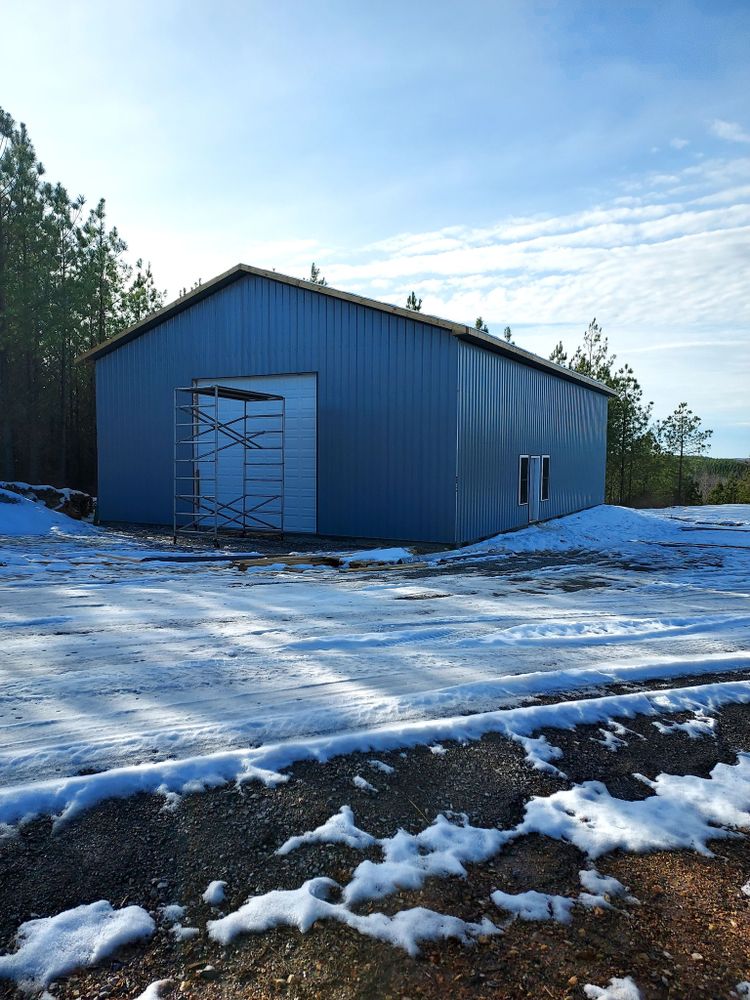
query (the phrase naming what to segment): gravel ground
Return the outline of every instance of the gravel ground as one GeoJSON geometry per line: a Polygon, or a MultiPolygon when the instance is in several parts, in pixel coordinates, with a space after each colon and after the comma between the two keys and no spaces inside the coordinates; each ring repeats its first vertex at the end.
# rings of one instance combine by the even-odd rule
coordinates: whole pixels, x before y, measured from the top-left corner
{"type": "MultiPolygon", "coordinates": [[[[336,924],[317,924],[306,936],[288,928],[238,939],[226,949],[208,940],[203,929],[196,939],[180,942],[161,929],[149,943],[120,950],[115,959],[54,985],[55,998],[135,998],[151,981],[170,978],[174,983],[163,995],[203,998],[444,998],[579,998],[584,983],[606,984],[611,976],[632,975],[648,998],[729,998],[734,985],[750,976],[750,901],[739,889],[750,877],[750,843],[743,838],[718,841],[713,859],[685,851],[638,856],[615,854],[599,860],[597,868],[627,884],[641,905],[619,904],[616,910],[575,910],[572,925],[517,923],[468,949],[455,943],[426,946],[418,959],[336,924]]],[[[52,835],[49,820],[33,821],[16,838],[0,841],[0,868],[5,903],[0,910],[0,951],[12,950],[16,926],[33,915],[48,915],[85,902],[106,899],[118,906],[134,902],[154,912],[161,903],[186,904],[188,922],[201,928],[215,912],[199,898],[211,879],[227,880],[226,913],[250,896],[274,888],[294,888],[311,875],[328,875],[344,883],[367,853],[337,846],[314,845],[279,858],[272,853],[289,836],[315,827],[348,802],[360,826],[379,836],[392,835],[399,826],[416,833],[445,809],[466,812],[475,825],[508,827],[520,820],[526,800],[567,786],[567,782],[531,769],[518,745],[495,735],[465,746],[447,744],[441,757],[424,748],[378,755],[397,770],[390,776],[375,771],[366,762],[371,755],[347,755],[323,765],[303,762],[290,770],[290,782],[272,791],[252,784],[241,790],[229,787],[185,797],[175,812],[164,812],[160,798],[147,796],[103,803],[52,835]],[[360,773],[380,789],[377,795],[360,792],[351,783],[360,773]]],[[[715,737],[692,740],[682,734],[661,735],[647,718],[625,721],[632,734],[616,754],[601,746],[598,726],[547,734],[565,752],[561,765],[574,782],[594,778],[605,781],[613,794],[636,799],[650,790],[631,776],[635,770],[653,778],[660,771],[706,775],[718,761],[734,762],[738,751],[750,749],[750,708],[731,706],[720,713],[715,737]]],[[[420,892],[401,892],[376,904],[385,913],[419,905],[472,920],[501,918],[488,897],[492,889],[577,893],[582,856],[574,846],[531,836],[504,850],[487,864],[472,867],[467,878],[432,880],[420,892]]],[[[17,997],[10,984],[0,984],[0,998],[17,997]]]]}

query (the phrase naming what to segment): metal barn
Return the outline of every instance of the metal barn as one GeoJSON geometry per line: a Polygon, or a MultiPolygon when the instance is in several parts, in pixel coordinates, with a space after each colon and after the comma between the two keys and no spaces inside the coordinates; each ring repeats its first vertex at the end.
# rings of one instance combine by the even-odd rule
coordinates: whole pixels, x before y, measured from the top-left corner
{"type": "Polygon", "coordinates": [[[473,328],[245,265],[238,265],[83,356],[95,364],[99,477],[98,511],[101,521],[174,526],[175,532],[276,531],[356,538],[463,543],[600,504],[604,496],[608,388],[473,328]]]}

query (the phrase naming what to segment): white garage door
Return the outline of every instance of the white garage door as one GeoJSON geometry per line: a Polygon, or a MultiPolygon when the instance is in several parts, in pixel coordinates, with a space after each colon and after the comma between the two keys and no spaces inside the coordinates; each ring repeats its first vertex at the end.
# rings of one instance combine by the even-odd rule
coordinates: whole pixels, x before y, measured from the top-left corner
{"type": "MultiPolygon", "coordinates": [[[[316,514],[317,457],[316,426],[317,391],[315,374],[288,374],[219,379],[196,379],[198,385],[224,385],[239,389],[284,396],[284,531],[314,534],[317,529],[316,514]]],[[[241,494],[243,451],[242,447],[227,447],[220,453],[218,493],[221,499],[233,498],[241,494]]],[[[226,415],[232,413],[233,402],[228,400],[221,403],[226,415]]]]}

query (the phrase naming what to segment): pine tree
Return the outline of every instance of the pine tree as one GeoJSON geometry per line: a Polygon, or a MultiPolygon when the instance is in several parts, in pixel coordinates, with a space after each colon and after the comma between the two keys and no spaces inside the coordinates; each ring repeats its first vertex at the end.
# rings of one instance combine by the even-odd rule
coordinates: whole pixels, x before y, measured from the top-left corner
{"type": "Polygon", "coordinates": [[[549,360],[559,365],[564,366],[567,364],[568,358],[568,354],[564,349],[562,341],[559,341],[549,356],[549,360]]]}
{"type": "Polygon", "coordinates": [[[631,367],[626,364],[612,376],[611,383],[618,395],[609,401],[608,416],[607,487],[608,499],[620,504],[632,502],[632,484],[635,472],[634,466],[643,451],[639,446],[648,429],[651,417],[652,403],[644,404],[642,389],[631,367]]]}
{"type": "Polygon", "coordinates": [[[713,430],[702,429],[701,419],[690,410],[686,402],[681,402],[672,414],[657,424],[657,433],[664,451],[677,459],[676,503],[681,506],[685,497],[685,457],[702,454],[707,448],[713,430]]]}
{"type": "Polygon", "coordinates": [[[407,298],[406,307],[408,309],[415,312],[420,312],[422,305],[422,298],[417,299],[416,293],[412,290],[407,298]]]}
{"type": "Polygon", "coordinates": [[[6,203],[0,214],[5,215],[3,260],[1,280],[4,287],[0,296],[3,300],[2,343],[0,350],[3,372],[1,390],[4,410],[2,418],[7,427],[1,436],[6,443],[2,454],[13,466],[20,462],[32,480],[36,480],[40,471],[39,449],[44,439],[37,411],[41,386],[49,258],[44,221],[45,208],[42,191],[44,168],[38,160],[25,125],[15,126],[11,119],[4,119],[4,128],[9,128],[3,154],[1,189],[6,203]]]}
{"type": "Polygon", "coordinates": [[[583,343],[578,347],[570,360],[569,367],[582,374],[599,381],[609,384],[611,380],[612,367],[615,360],[615,354],[609,355],[608,339],[603,335],[602,329],[594,318],[589,325],[584,335],[583,343]]]}
{"type": "MultiPolygon", "coordinates": [[[[150,262],[144,268],[143,261],[140,257],[136,262],[135,269],[127,269],[127,284],[121,295],[121,322],[123,326],[128,327],[137,323],[163,306],[166,296],[166,291],[162,291],[156,288],[150,262]]],[[[199,281],[196,287],[201,286],[199,281]]]]}
{"type": "Polygon", "coordinates": [[[310,276],[308,280],[312,283],[323,286],[327,286],[327,281],[322,275],[320,269],[313,260],[311,265],[310,276]]]}
{"type": "Polygon", "coordinates": [[[181,298],[185,296],[191,292],[201,287],[202,283],[202,279],[200,278],[193,282],[189,289],[186,287],[181,288],[177,297],[181,298]]]}
{"type": "Polygon", "coordinates": [[[71,424],[71,402],[77,375],[74,369],[76,355],[79,351],[78,337],[80,313],[79,291],[76,281],[79,264],[79,247],[76,231],[84,206],[82,195],[71,201],[66,190],[59,184],[46,186],[45,195],[49,209],[46,220],[54,261],[50,269],[49,310],[51,341],[47,347],[49,360],[48,391],[57,402],[57,406],[49,407],[47,440],[55,443],[56,463],[49,457],[47,463],[61,483],[68,482],[70,443],[73,431],[71,424]]]}
{"type": "Polygon", "coordinates": [[[487,325],[483,320],[480,315],[475,321],[475,329],[481,332],[485,333],[489,333],[489,329],[487,325]]]}
{"type": "Polygon", "coordinates": [[[725,485],[724,481],[720,480],[710,491],[707,498],[707,503],[713,505],[720,505],[736,501],[727,498],[732,495],[732,490],[729,483],[725,485]]]}
{"type": "Polygon", "coordinates": [[[107,222],[103,200],[83,218],[84,198],[70,198],[63,185],[48,182],[25,127],[0,109],[0,402],[0,478],[53,483],[92,489],[95,482],[95,434],[93,374],[89,366],[75,366],[75,359],[82,351],[119,331],[129,321],[140,318],[161,302],[150,271],[139,262],[134,271],[124,262],[125,243],[107,222]]]}
{"type": "Polygon", "coordinates": [[[510,326],[506,326],[504,329],[503,334],[504,339],[509,343],[515,343],[512,339],[512,332],[510,326]]]}
{"type": "Polygon", "coordinates": [[[0,418],[0,476],[6,478],[13,466],[13,450],[12,425],[10,416],[11,368],[12,364],[8,310],[8,273],[9,231],[13,178],[10,149],[15,135],[15,124],[10,115],[0,108],[0,398],[3,402],[3,412],[0,418]]]}
{"type": "Polygon", "coordinates": [[[608,502],[632,504],[637,499],[653,492],[661,482],[664,472],[664,462],[658,442],[650,427],[652,404],[643,402],[642,390],[631,367],[627,364],[614,372],[615,355],[610,353],[607,339],[595,318],[588,326],[581,344],[570,357],[560,340],[550,355],[550,360],[604,383],[617,393],[608,401],[606,475],[605,495],[608,502]]]}

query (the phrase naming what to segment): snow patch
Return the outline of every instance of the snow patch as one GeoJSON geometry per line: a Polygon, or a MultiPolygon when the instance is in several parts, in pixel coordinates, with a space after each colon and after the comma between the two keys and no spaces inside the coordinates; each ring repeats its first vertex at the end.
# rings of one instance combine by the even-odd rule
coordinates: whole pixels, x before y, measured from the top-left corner
{"type": "Polygon", "coordinates": [[[600,873],[594,868],[590,868],[579,871],[579,879],[582,887],[595,896],[617,898],[621,897],[630,903],[638,903],[637,899],[628,893],[628,889],[618,880],[612,876],[607,876],[600,873]]]}
{"type": "Polygon", "coordinates": [[[402,547],[385,548],[362,550],[343,554],[344,565],[349,565],[360,562],[368,562],[386,564],[391,564],[411,562],[414,558],[410,550],[402,547]]]}
{"type": "Polygon", "coordinates": [[[168,927],[168,929],[175,939],[179,941],[192,939],[198,935],[199,931],[197,927],[186,926],[181,924],[186,912],[186,908],[178,904],[168,904],[160,907],[159,912],[162,920],[168,927]]]}
{"type": "Polygon", "coordinates": [[[601,987],[589,984],[583,986],[585,996],[591,1000],[642,1000],[642,993],[630,976],[622,978],[611,977],[608,987],[601,987]]]}
{"type": "Polygon", "coordinates": [[[290,838],[276,851],[276,855],[286,855],[304,845],[314,843],[331,843],[344,844],[352,848],[361,849],[371,846],[377,841],[373,836],[358,828],[354,822],[353,812],[349,805],[343,805],[337,813],[315,829],[290,838]]]}
{"type": "Polygon", "coordinates": [[[498,890],[491,893],[491,899],[496,906],[513,914],[520,919],[528,921],[541,921],[552,920],[562,923],[569,923],[571,919],[571,911],[575,903],[575,899],[559,895],[547,894],[532,890],[516,894],[509,894],[498,890]]]}
{"type": "Polygon", "coordinates": [[[531,890],[516,894],[510,894],[496,889],[490,896],[496,906],[509,912],[518,918],[529,921],[543,921],[552,920],[562,923],[570,923],[573,906],[578,905],[590,908],[611,908],[610,898],[624,897],[626,902],[637,903],[635,898],[627,894],[627,889],[615,878],[602,875],[592,868],[579,871],[580,884],[588,891],[580,893],[577,897],[569,897],[556,894],[549,894],[531,890]]]}
{"type": "Polygon", "coordinates": [[[352,781],[355,787],[362,791],[377,795],[378,789],[369,782],[364,777],[357,775],[353,777],[352,781]]]}
{"type": "Polygon", "coordinates": [[[691,721],[664,723],[657,721],[652,722],[654,726],[661,734],[672,734],[680,732],[685,733],[691,740],[710,736],[715,737],[716,719],[699,709],[691,721]]]}
{"type": "Polygon", "coordinates": [[[225,893],[227,882],[219,880],[213,880],[208,886],[201,897],[204,902],[213,907],[219,906],[225,899],[225,893]]]}
{"type": "MultiPolygon", "coordinates": [[[[378,912],[361,917],[351,909],[402,890],[419,890],[428,878],[466,876],[465,863],[484,863],[510,842],[533,833],[575,844],[590,860],[620,848],[632,853],[686,847],[710,856],[709,840],[736,835],[739,828],[750,828],[750,754],[739,754],[736,765],[717,764],[708,778],[659,774],[654,781],[641,777],[655,793],[645,800],[632,801],[614,798],[601,782],[587,782],[545,797],[535,797],[526,805],[523,820],[509,831],[471,826],[464,814],[459,825],[439,814],[433,823],[415,835],[399,829],[392,837],[376,839],[355,826],[353,813],[347,805],[314,831],[291,838],[279,849],[282,854],[310,842],[346,842],[359,849],[377,844],[382,853],[382,861],[362,860],[349,883],[344,886],[321,876],[294,890],[277,890],[252,898],[236,912],[208,925],[210,936],[224,944],[241,932],[259,932],[283,924],[297,926],[303,933],[318,919],[336,919],[361,932],[389,941],[415,955],[420,940],[453,937],[466,941],[480,933],[500,933],[490,921],[474,926],[431,911],[407,910],[390,917],[378,912]]],[[[637,904],[623,884],[591,867],[578,872],[583,891],[576,898],[531,891],[513,895],[496,889],[491,897],[495,905],[522,919],[569,921],[574,905],[609,908],[613,897],[637,904]]],[[[588,996],[617,997],[621,994],[599,992],[588,996]]],[[[614,981],[604,990],[627,988],[614,981]]]]}
{"type": "Polygon", "coordinates": [[[395,768],[382,761],[375,759],[369,759],[368,764],[375,769],[385,774],[390,775],[395,773],[395,768]]]}
{"type": "Polygon", "coordinates": [[[198,927],[190,926],[186,926],[178,924],[175,924],[169,929],[176,940],[181,941],[191,940],[198,936],[200,932],[198,927]]]}
{"type": "Polygon", "coordinates": [[[364,860],[356,869],[351,880],[343,890],[343,899],[350,905],[386,896],[400,889],[419,889],[428,877],[466,876],[465,862],[478,863],[487,860],[499,851],[513,834],[495,829],[471,826],[464,814],[461,825],[453,824],[441,813],[430,826],[415,835],[400,829],[394,836],[377,841],[383,853],[383,860],[379,862],[364,860]]]}
{"type": "Polygon", "coordinates": [[[94,966],[119,948],[134,941],[152,936],[155,930],[154,921],[143,908],[132,905],[116,911],[109,902],[103,900],[61,912],[55,916],[30,920],[20,925],[16,937],[18,948],[14,953],[0,956],[0,978],[14,979],[23,989],[41,989],[58,977],[63,976],[79,968],[94,966]]]}
{"type": "Polygon", "coordinates": [[[98,529],[87,523],[75,520],[61,513],[51,510],[42,504],[0,487],[0,536],[14,536],[18,537],[51,535],[66,536],[79,536],[96,534],[98,529]]]}
{"type": "Polygon", "coordinates": [[[161,980],[151,983],[146,989],[136,1000],[161,1000],[163,990],[172,985],[172,980],[161,980]]]}
{"type": "Polygon", "coordinates": [[[602,745],[611,752],[615,752],[621,747],[627,745],[626,741],[617,736],[611,729],[599,728],[602,739],[596,739],[592,737],[592,741],[602,745]]]}
{"type": "Polygon", "coordinates": [[[736,505],[736,515],[730,524],[725,523],[729,507],[717,507],[713,513],[709,507],[686,508],[663,510],[638,510],[610,505],[601,506],[529,527],[513,533],[503,534],[463,548],[450,556],[473,556],[514,554],[533,552],[565,552],[583,550],[631,554],[635,551],[644,554],[653,543],[684,544],[688,542],[726,544],[730,538],[733,545],[750,546],[750,539],[740,530],[748,526],[748,505],[736,505]]]}
{"type": "Polygon", "coordinates": [[[614,798],[602,782],[589,781],[546,797],[534,797],[526,806],[524,819],[516,830],[517,835],[536,833],[571,842],[592,859],[619,849],[635,853],[689,847],[710,857],[709,840],[734,836],[736,830],[750,827],[750,754],[740,754],[735,765],[717,764],[707,778],[661,774],[653,781],[640,777],[656,793],[648,799],[633,801],[614,798]]]}
{"type": "Polygon", "coordinates": [[[472,923],[420,907],[397,912],[392,918],[379,912],[362,915],[352,913],[345,904],[330,902],[328,898],[339,889],[338,884],[329,878],[316,878],[307,881],[296,890],[275,890],[251,899],[235,912],[207,924],[209,937],[226,946],[239,934],[258,933],[283,925],[296,927],[305,934],[316,921],[333,919],[345,924],[363,935],[379,939],[401,948],[413,956],[418,955],[421,942],[456,939],[466,945],[478,937],[500,933],[499,929],[485,917],[480,923],[472,923]]]}

